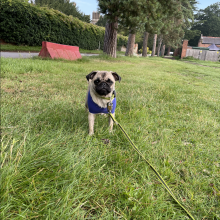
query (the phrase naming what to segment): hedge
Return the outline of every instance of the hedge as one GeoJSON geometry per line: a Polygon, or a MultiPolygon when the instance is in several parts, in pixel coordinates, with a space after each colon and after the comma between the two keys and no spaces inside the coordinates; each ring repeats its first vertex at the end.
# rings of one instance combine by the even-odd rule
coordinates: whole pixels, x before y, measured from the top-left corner
{"type": "MultiPolygon", "coordinates": [[[[13,43],[18,45],[22,44],[32,46],[41,46],[42,41],[46,41],[63,44],[70,45],[78,46],[83,49],[93,50],[98,48],[100,43],[100,48],[103,49],[104,36],[105,32],[105,28],[95,25],[83,22],[76,18],[72,16],[68,16],[56,10],[44,7],[40,7],[29,3],[22,2],[15,0],[0,0],[0,12],[1,10],[0,19],[0,39],[1,39],[8,43],[13,43]]],[[[118,35],[118,46],[127,45],[128,38],[122,35],[118,35]]]]}

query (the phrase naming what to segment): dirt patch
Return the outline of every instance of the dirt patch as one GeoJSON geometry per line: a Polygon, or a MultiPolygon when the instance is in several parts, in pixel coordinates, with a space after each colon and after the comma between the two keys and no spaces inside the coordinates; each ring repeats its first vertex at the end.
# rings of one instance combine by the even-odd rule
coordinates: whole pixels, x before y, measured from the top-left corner
{"type": "Polygon", "coordinates": [[[15,93],[16,90],[14,89],[4,89],[5,92],[10,93],[15,93]]]}
{"type": "Polygon", "coordinates": [[[176,59],[172,56],[164,56],[163,58],[175,60],[176,59]]]}

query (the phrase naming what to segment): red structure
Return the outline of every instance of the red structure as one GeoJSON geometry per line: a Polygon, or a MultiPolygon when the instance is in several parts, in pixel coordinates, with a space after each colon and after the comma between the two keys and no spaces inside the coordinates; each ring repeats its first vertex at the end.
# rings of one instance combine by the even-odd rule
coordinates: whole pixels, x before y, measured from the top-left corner
{"type": "Polygon", "coordinates": [[[44,57],[48,57],[53,59],[56,58],[61,58],[69,60],[74,60],[82,58],[80,53],[79,51],[79,47],[75,46],[72,46],[59,44],[43,41],[42,44],[42,48],[39,54],[39,56],[44,57]]]}
{"type": "Polygon", "coordinates": [[[181,59],[184,59],[182,58],[186,57],[186,53],[188,44],[188,40],[184,39],[186,40],[183,40],[182,49],[181,55],[181,59]]]}

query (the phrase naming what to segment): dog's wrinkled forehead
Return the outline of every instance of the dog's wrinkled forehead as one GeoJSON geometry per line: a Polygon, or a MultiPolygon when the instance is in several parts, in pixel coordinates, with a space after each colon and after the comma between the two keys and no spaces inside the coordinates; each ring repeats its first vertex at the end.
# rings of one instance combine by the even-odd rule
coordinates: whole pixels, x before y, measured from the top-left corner
{"type": "Polygon", "coordinates": [[[98,71],[96,75],[94,76],[94,80],[98,79],[98,78],[102,81],[103,80],[104,81],[108,81],[106,80],[111,79],[114,83],[115,80],[111,72],[105,71],[98,71]]]}
{"type": "Polygon", "coordinates": [[[99,80],[107,81],[109,79],[114,82],[117,81],[121,82],[119,81],[121,81],[121,77],[115,72],[111,71],[93,71],[86,76],[87,81],[94,80],[98,79],[99,77],[99,80]]]}

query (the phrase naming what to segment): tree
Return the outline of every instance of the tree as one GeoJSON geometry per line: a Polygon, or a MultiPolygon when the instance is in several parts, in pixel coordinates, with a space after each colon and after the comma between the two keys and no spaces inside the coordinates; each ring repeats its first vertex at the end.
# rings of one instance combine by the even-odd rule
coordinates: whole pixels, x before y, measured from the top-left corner
{"type": "Polygon", "coordinates": [[[107,20],[105,32],[104,47],[103,52],[113,57],[116,57],[117,35],[118,23],[124,27],[127,27],[130,31],[130,39],[128,40],[128,44],[131,45],[134,40],[135,39],[134,34],[136,31],[137,26],[142,22],[143,15],[146,10],[147,7],[146,0],[128,0],[124,1],[118,0],[98,0],[99,4],[99,11],[107,16],[107,20]]]}
{"type": "MultiPolygon", "coordinates": [[[[163,2],[159,2],[159,0],[156,6],[152,7],[152,13],[148,17],[148,21],[145,25],[145,31],[154,34],[155,38],[152,51],[152,56],[156,55],[155,54],[156,42],[157,33],[159,37],[158,56],[163,40],[163,48],[165,44],[165,40],[167,40],[167,44],[169,42],[173,45],[177,45],[181,40],[184,33],[183,29],[188,25],[189,25],[189,19],[193,19],[193,15],[192,6],[191,2],[195,2],[195,0],[179,0],[181,1],[171,2],[169,3],[171,4],[163,5],[163,2]]],[[[141,55],[146,56],[146,53],[141,55]]]]}
{"type": "Polygon", "coordinates": [[[205,36],[219,37],[220,35],[220,2],[218,2],[209,6],[204,9],[199,10],[198,13],[195,14],[195,22],[192,26],[191,31],[195,31],[191,33],[194,34],[195,34],[194,38],[189,41],[189,44],[192,45],[196,46],[200,37],[201,33],[202,34],[205,36]]]}
{"type": "Polygon", "coordinates": [[[195,15],[195,19],[197,20],[193,26],[192,30],[200,30],[201,32],[204,36],[208,36],[219,37],[220,35],[220,2],[218,2],[209,6],[203,10],[199,10],[199,12],[195,15]]]}
{"type": "Polygon", "coordinates": [[[158,1],[151,2],[148,7],[149,7],[149,12],[147,15],[147,21],[145,24],[145,28],[144,41],[145,43],[143,49],[142,55],[143,57],[147,56],[147,45],[148,37],[149,33],[153,35],[154,37],[152,51],[152,56],[156,55],[155,54],[157,38],[157,34],[159,34],[162,27],[166,24],[164,21],[167,17],[171,16],[173,13],[177,11],[176,8],[175,4],[174,4],[170,1],[166,1],[166,4],[164,4],[164,1],[156,0],[158,1]]]}
{"type": "Polygon", "coordinates": [[[161,56],[163,57],[165,53],[165,44],[162,45],[161,56]]]}
{"type": "Polygon", "coordinates": [[[44,6],[58,10],[63,13],[67,15],[73,15],[71,16],[76,17],[81,20],[85,22],[90,23],[90,15],[86,15],[79,11],[79,9],[69,0],[35,0],[35,4],[40,6],[44,6]]]}
{"type": "Polygon", "coordinates": [[[146,4],[146,0],[130,0],[128,5],[127,3],[125,7],[120,20],[120,24],[122,25],[129,30],[129,36],[126,51],[125,56],[133,56],[133,52],[136,34],[137,32],[142,30],[144,28],[144,24],[146,21],[146,13],[148,13],[148,4],[146,4]]]}
{"type": "Polygon", "coordinates": [[[144,33],[143,47],[142,56],[145,57],[147,56],[147,52],[149,51],[147,51],[148,45],[148,40],[149,34],[146,30],[144,33]]]}
{"type": "Polygon", "coordinates": [[[107,20],[107,19],[106,15],[102,16],[104,15],[100,15],[100,17],[97,23],[95,24],[98,26],[105,27],[107,20]]]}
{"type": "Polygon", "coordinates": [[[163,35],[160,35],[158,41],[157,54],[158,58],[160,56],[160,52],[163,39],[163,35]]]}
{"type": "Polygon", "coordinates": [[[170,28],[168,32],[169,33],[165,36],[164,40],[168,45],[173,47],[175,48],[182,44],[181,40],[183,39],[184,35],[190,27],[194,20],[193,12],[196,8],[197,1],[195,0],[189,0],[185,1],[182,1],[181,4],[182,18],[180,19],[176,19],[174,16],[173,23],[170,28]]]}
{"type": "Polygon", "coordinates": [[[129,35],[128,45],[126,55],[131,55],[132,53],[129,48],[132,47],[135,38],[135,34],[138,28],[145,26],[145,31],[154,34],[158,34],[162,26],[169,24],[169,19],[172,15],[176,19],[185,19],[186,16],[183,16],[183,14],[187,14],[190,10],[188,10],[190,0],[182,0],[178,1],[168,0],[167,1],[161,0],[128,0],[124,1],[120,0],[98,0],[99,4],[99,11],[107,16],[106,30],[105,35],[104,48],[104,52],[114,57],[116,56],[116,43],[114,39],[116,39],[117,33],[118,23],[123,26],[128,28],[130,32],[129,35]],[[162,18],[167,18],[167,23],[162,22],[162,18]],[[115,48],[109,48],[113,46],[115,48]]]}
{"type": "Polygon", "coordinates": [[[182,1],[181,4],[181,9],[182,15],[181,19],[177,19],[176,17],[173,17],[172,22],[168,31],[163,37],[163,44],[165,44],[169,45],[168,51],[168,55],[170,50],[171,45],[173,48],[177,48],[181,46],[182,42],[182,40],[185,34],[190,27],[194,20],[193,11],[194,9],[195,11],[195,6],[197,3],[197,1],[195,0],[189,0],[187,1],[182,1]]]}
{"type": "Polygon", "coordinates": [[[157,34],[154,34],[154,38],[153,43],[152,52],[151,56],[155,56],[156,46],[157,38],[157,34]]]}
{"type": "Polygon", "coordinates": [[[116,58],[117,39],[117,33],[118,25],[117,18],[115,18],[115,22],[112,22],[109,20],[106,22],[105,31],[104,41],[103,52],[115,58],[116,58]]]}
{"type": "Polygon", "coordinates": [[[106,0],[99,0],[98,3],[99,11],[106,16],[107,20],[105,27],[105,32],[104,43],[103,52],[113,57],[116,57],[116,52],[117,38],[118,18],[120,16],[120,12],[118,10],[120,2],[117,0],[108,1],[106,0]]]}
{"type": "MultiPolygon", "coordinates": [[[[184,38],[188,40],[190,40],[188,41],[195,39],[198,35],[200,38],[201,34],[201,31],[199,30],[191,30],[187,29],[186,31],[185,29],[185,33],[184,38]]],[[[198,40],[195,42],[198,43],[198,40]]]]}
{"type": "MultiPolygon", "coordinates": [[[[143,28],[140,24],[139,28],[138,26],[136,27],[135,36],[133,39],[133,42],[138,44],[138,46],[142,47],[143,41],[143,28]]],[[[118,33],[120,33],[120,34],[125,36],[129,36],[131,37],[130,32],[131,32],[128,27],[124,26],[123,25],[119,23],[118,28],[118,33]]],[[[126,48],[129,48],[130,54],[133,55],[133,50],[134,48],[132,44],[131,43],[127,45],[130,45],[130,49],[129,47],[126,48]]],[[[128,38],[128,42],[131,39],[131,38],[128,38]]]]}
{"type": "MultiPolygon", "coordinates": [[[[131,17],[131,13],[126,17],[127,21],[126,25],[130,27],[130,31],[128,43],[127,50],[125,55],[133,55],[133,44],[132,44],[135,40],[135,34],[137,30],[137,28],[142,29],[146,28],[149,25],[145,25],[153,22],[154,26],[152,29],[155,35],[155,43],[152,50],[152,53],[155,53],[156,45],[156,41],[157,35],[156,35],[164,24],[162,21],[162,18],[166,17],[171,14],[171,15],[174,14],[178,17],[180,13],[176,10],[179,5],[174,3],[173,2],[172,0],[168,0],[165,2],[162,0],[149,0],[147,2],[143,0],[142,4],[140,1],[138,5],[133,4],[133,5],[135,9],[133,15],[131,17]],[[139,13],[135,12],[136,9],[139,13]],[[140,8],[137,7],[140,6],[140,8]]],[[[147,41],[146,39],[144,40],[145,44],[145,48],[143,49],[144,55],[145,56],[147,52],[146,51],[147,45],[147,41]]],[[[148,37],[147,30],[144,37],[148,37]]],[[[160,42],[162,43],[162,38],[160,42]]],[[[184,1],[188,1],[186,0],[181,0],[184,1]]]]}

